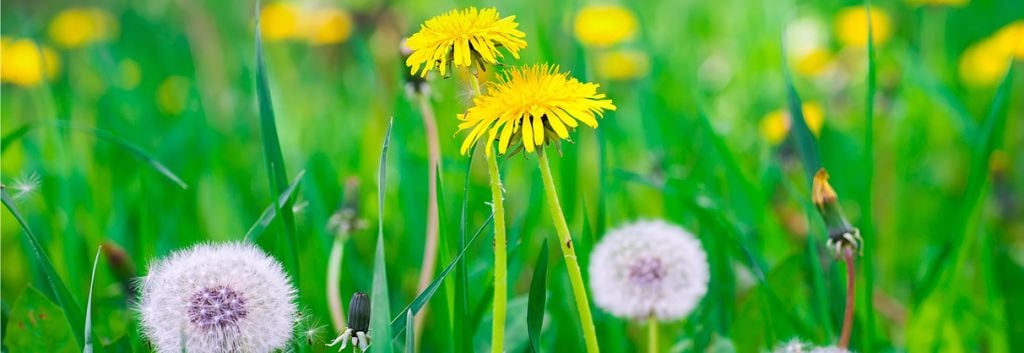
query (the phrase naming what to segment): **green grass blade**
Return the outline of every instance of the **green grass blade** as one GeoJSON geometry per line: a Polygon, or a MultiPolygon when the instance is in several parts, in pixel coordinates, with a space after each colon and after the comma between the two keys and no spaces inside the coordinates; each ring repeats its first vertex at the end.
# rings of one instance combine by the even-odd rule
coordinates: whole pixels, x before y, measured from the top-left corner
{"type": "MultiPolygon", "coordinates": [[[[462,248],[460,252],[446,267],[425,290],[416,297],[403,311],[410,310],[417,313],[421,310],[436,292],[451,271],[458,265],[462,264],[462,260],[468,248],[473,245],[486,228],[494,219],[494,214],[492,213],[476,232],[467,244],[467,246],[462,248]]],[[[400,335],[405,328],[405,323],[401,321],[404,316],[401,315],[392,320],[391,327],[395,336],[400,335]]]]}
{"type": "MultiPolygon", "coordinates": [[[[43,246],[28,226],[27,222],[21,215],[5,188],[0,188],[0,200],[21,226],[32,249],[33,255],[42,268],[47,286],[45,293],[49,298],[59,305],[65,313],[70,327],[82,327],[83,320],[81,312],[64,283],[58,275],[51,260],[47,255],[43,246]]],[[[80,346],[84,346],[84,337],[80,331],[73,330],[76,341],[80,346]]]]}
{"type": "MultiPolygon", "coordinates": [[[[271,95],[269,89],[268,76],[264,57],[260,26],[259,10],[261,5],[257,1],[256,8],[255,53],[256,67],[256,92],[258,101],[260,125],[263,149],[266,159],[266,163],[271,193],[276,194],[282,194],[287,190],[288,186],[287,174],[278,136],[271,95]]],[[[278,207],[281,211],[281,217],[284,224],[286,238],[292,273],[296,283],[300,283],[298,255],[296,240],[294,216],[290,201],[278,207]]]]}
{"type": "Polygon", "coordinates": [[[265,208],[261,215],[255,223],[251,225],[244,237],[245,241],[253,242],[257,241],[276,216],[278,211],[282,205],[289,204],[293,194],[303,179],[306,171],[302,170],[297,174],[295,178],[285,191],[272,203],[265,208]]]}
{"type": "Polygon", "coordinates": [[[407,310],[405,316],[406,320],[406,353],[416,353],[415,344],[414,315],[412,310],[407,310]]]}
{"type": "Polygon", "coordinates": [[[876,87],[876,81],[875,48],[873,42],[873,30],[871,12],[872,8],[869,0],[866,4],[867,12],[867,83],[865,109],[864,153],[862,168],[864,172],[864,187],[861,193],[863,198],[860,203],[862,207],[860,229],[864,242],[863,258],[861,261],[863,268],[865,288],[860,294],[864,303],[862,307],[866,322],[864,326],[860,350],[866,353],[874,352],[874,309],[873,294],[874,280],[874,257],[875,231],[873,222],[873,185],[875,164],[874,159],[874,102],[876,87]]]}
{"type": "Polygon", "coordinates": [[[546,241],[542,247],[536,264],[531,282],[527,312],[527,329],[529,336],[531,347],[533,352],[540,352],[541,332],[544,317],[547,286],[548,244],[546,241]]]}
{"type": "Polygon", "coordinates": [[[91,134],[97,138],[114,144],[126,150],[147,163],[155,170],[176,184],[183,189],[187,189],[188,185],[178,176],[166,166],[145,150],[131,142],[107,131],[96,128],[77,126],[58,121],[57,127],[67,129],[73,131],[91,134]]]}
{"type": "Polygon", "coordinates": [[[817,170],[822,166],[818,153],[814,137],[804,118],[802,107],[802,101],[795,87],[784,56],[783,57],[783,71],[787,95],[787,106],[789,111],[791,124],[791,135],[796,145],[798,153],[801,159],[809,184],[817,170]]]}
{"type": "Polygon", "coordinates": [[[0,139],[0,154],[4,151],[12,144],[23,137],[34,127],[34,123],[30,122],[24,124],[1,138],[0,139]]]}
{"type": "Polygon", "coordinates": [[[378,232],[372,284],[370,329],[378,339],[373,348],[374,353],[390,353],[394,350],[390,339],[391,335],[389,299],[389,294],[385,262],[385,249],[384,245],[383,216],[386,186],[387,156],[393,124],[393,119],[389,121],[381,152],[378,174],[378,232]]]}
{"type": "Polygon", "coordinates": [[[92,269],[88,298],[86,304],[86,309],[84,331],[84,344],[83,353],[93,353],[92,334],[92,305],[96,271],[102,250],[102,246],[97,249],[97,250],[92,269]]]}
{"type": "MultiPolygon", "coordinates": [[[[471,352],[473,332],[474,328],[467,325],[470,313],[469,304],[468,277],[468,268],[465,262],[459,262],[456,268],[455,281],[453,320],[453,331],[462,334],[456,337],[455,348],[455,353],[462,353],[471,352]]],[[[473,158],[476,147],[471,148],[466,162],[463,195],[460,215],[459,234],[459,246],[462,250],[467,248],[468,226],[467,222],[470,184],[473,158]]]]}

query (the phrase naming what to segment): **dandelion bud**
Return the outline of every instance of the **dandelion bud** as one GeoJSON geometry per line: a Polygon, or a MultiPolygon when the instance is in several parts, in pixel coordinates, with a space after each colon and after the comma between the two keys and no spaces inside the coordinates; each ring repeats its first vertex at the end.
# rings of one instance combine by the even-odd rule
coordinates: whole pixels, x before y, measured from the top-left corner
{"type": "Polygon", "coordinates": [[[361,331],[365,332],[369,330],[370,312],[370,300],[367,294],[361,292],[357,292],[352,297],[350,301],[348,320],[350,327],[355,331],[361,331]]]}
{"type": "Polygon", "coordinates": [[[845,251],[860,252],[863,241],[858,229],[852,226],[847,219],[838,201],[838,196],[828,181],[829,176],[823,167],[818,171],[813,180],[812,189],[812,200],[824,220],[829,236],[827,245],[836,257],[842,256],[845,251]]]}
{"type": "Polygon", "coordinates": [[[112,241],[108,240],[101,245],[101,249],[108,264],[119,283],[124,293],[128,302],[134,302],[138,295],[138,289],[134,280],[137,275],[136,268],[131,258],[123,248],[112,241]]]}

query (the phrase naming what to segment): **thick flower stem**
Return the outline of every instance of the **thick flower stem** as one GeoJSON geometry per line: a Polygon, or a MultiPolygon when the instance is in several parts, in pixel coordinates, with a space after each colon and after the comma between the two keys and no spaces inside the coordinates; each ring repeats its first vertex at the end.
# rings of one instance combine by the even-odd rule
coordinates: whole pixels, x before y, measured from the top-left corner
{"type": "Polygon", "coordinates": [[[647,321],[648,339],[648,353],[658,353],[658,328],[657,321],[656,317],[652,315],[647,321]]]}
{"type": "MultiPolygon", "coordinates": [[[[434,270],[436,265],[439,231],[437,188],[437,174],[440,167],[440,144],[438,138],[436,119],[427,93],[421,91],[417,96],[427,138],[429,167],[428,174],[428,197],[426,211],[425,245],[417,291],[422,292],[428,287],[434,276],[434,270]]],[[[425,312],[415,317],[414,337],[421,337],[424,320],[426,316],[425,312]]]]}
{"type": "Polygon", "coordinates": [[[340,279],[342,258],[344,253],[344,245],[348,234],[341,235],[335,235],[328,262],[327,275],[327,297],[330,315],[333,325],[339,334],[346,328],[345,312],[342,306],[340,290],[340,279]]]}
{"type": "Polygon", "coordinates": [[[599,348],[589,302],[580,269],[574,249],[571,236],[557,194],[548,159],[541,149],[537,154],[547,199],[562,251],[579,315],[587,350],[590,353],[599,353],[599,348]]]}
{"type": "Polygon", "coordinates": [[[846,304],[842,329],[838,347],[844,349],[848,349],[853,322],[855,298],[855,287],[856,277],[855,268],[854,251],[850,249],[844,249],[844,254],[847,271],[847,283],[846,304]]]}
{"type": "MultiPolygon", "coordinates": [[[[495,261],[494,270],[494,288],[492,338],[492,353],[504,353],[504,335],[507,307],[507,245],[504,210],[503,193],[497,161],[497,153],[487,153],[488,171],[492,196],[492,205],[494,213],[494,257],[495,261]]],[[[471,81],[474,90],[475,96],[479,96],[481,92],[477,76],[473,73],[471,81]]]]}

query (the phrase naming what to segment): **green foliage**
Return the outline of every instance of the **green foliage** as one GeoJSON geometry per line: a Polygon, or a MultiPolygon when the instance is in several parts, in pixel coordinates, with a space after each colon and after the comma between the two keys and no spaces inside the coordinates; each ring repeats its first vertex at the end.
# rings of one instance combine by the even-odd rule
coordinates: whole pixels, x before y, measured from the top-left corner
{"type": "Polygon", "coordinates": [[[11,309],[9,321],[5,330],[4,345],[9,351],[26,352],[44,352],[65,353],[78,351],[71,329],[60,307],[48,299],[36,289],[29,287],[19,297],[11,309]]]}

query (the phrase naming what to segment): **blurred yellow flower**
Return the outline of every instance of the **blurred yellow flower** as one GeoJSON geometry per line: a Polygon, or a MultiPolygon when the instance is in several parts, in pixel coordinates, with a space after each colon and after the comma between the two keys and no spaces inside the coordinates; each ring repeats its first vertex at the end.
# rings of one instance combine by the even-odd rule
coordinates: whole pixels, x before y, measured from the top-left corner
{"type": "Polygon", "coordinates": [[[647,75],[650,67],[650,59],[646,54],[640,51],[630,50],[613,50],[615,51],[602,52],[596,59],[596,71],[599,77],[607,80],[620,81],[636,79],[647,75]]]}
{"type": "Polygon", "coordinates": [[[993,39],[1000,47],[1000,49],[1005,51],[1019,60],[1024,60],[1024,20],[1018,20],[1005,26],[995,33],[993,39]]]}
{"type": "MultiPolygon", "coordinates": [[[[789,113],[784,109],[779,109],[765,115],[760,122],[760,133],[765,140],[774,145],[781,143],[785,139],[791,128],[791,118],[789,113]]],[[[802,108],[804,116],[804,120],[813,134],[818,137],[824,122],[824,111],[819,103],[811,101],[803,104],[802,108]]]]}
{"type": "Polygon", "coordinates": [[[77,48],[109,39],[116,35],[118,28],[117,20],[108,12],[101,8],[70,8],[62,11],[53,18],[49,25],[49,36],[57,45],[67,48],[77,48]]]}
{"type": "Polygon", "coordinates": [[[912,5],[923,6],[923,5],[942,6],[961,7],[967,5],[971,0],[908,0],[906,1],[912,5]]]}
{"type": "Polygon", "coordinates": [[[308,23],[307,36],[310,43],[317,45],[324,45],[341,43],[347,40],[350,36],[353,30],[353,21],[348,12],[337,8],[326,8],[308,14],[308,23]]]}
{"type": "Polygon", "coordinates": [[[282,2],[265,5],[261,10],[259,28],[262,38],[269,42],[298,38],[303,36],[300,24],[301,11],[295,5],[282,2]]]}
{"type": "MultiPolygon", "coordinates": [[[[867,8],[863,6],[854,6],[842,9],[836,16],[834,24],[836,35],[840,43],[845,46],[862,47],[866,47],[868,34],[867,8]]],[[[871,7],[871,26],[873,37],[873,44],[878,45],[886,43],[892,35],[892,25],[889,15],[883,10],[876,7],[871,7]]]]}
{"type": "Polygon", "coordinates": [[[406,65],[411,68],[411,74],[415,75],[418,71],[423,78],[430,70],[437,68],[442,76],[447,76],[450,67],[471,67],[474,61],[480,66],[497,63],[497,58],[504,57],[497,47],[503,47],[517,59],[519,51],[527,46],[524,33],[517,29],[518,25],[515,21],[515,16],[500,18],[498,11],[494,8],[486,8],[479,11],[475,6],[461,11],[453,10],[430,19],[420,26],[420,30],[407,39],[406,44],[413,53],[406,59],[406,65]]]}
{"type": "Polygon", "coordinates": [[[119,86],[126,90],[131,90],[138,86],[141,81],[141,77],[142,71],[140,65],[135,60],[129,59],[124,59],[119,62],[120,79],[119,86]]]}
{"type": "Polygon", "coordinates": [[[983,40],[968,47],[961,56],[959,63],[959,75],[964,84],[973,87],[982,87],[991,86],[999,82],[1006,73],[1010,66],[1011,56],[1004,46],[1003,48],[999,42],[991,38],[983,40]]]}
{"type": "Polygon", "coordinates": [[[577,13],[574,24],[575,34],[579,41],[586,45],[597,47],[606,47],[614,45],[632,37],[637,30],[638,22],[634,14],[623,6],[602,4],[604,5],[587,5],[577,13]]]}
{"type": "Polygon", "coordinates": [[[795,58],[794,63],[794,71],[801,76],[810,77],[818,76],[824,72],[832,61],[832,54],[828,49],[822,48],[815,48],[795,58]]]}
{"type": "Polygon", "coordinates": [[[189,79],[181,76],[172,76],[167,78],[158,86],[156,99],[158,107],[162,113],[169,115],[178,115],[185,111],[188,105],[190,83],[189,79]]]}
{"type": "Polygon", "coordinates": [[[498,154],[505,154],[511,144],[521,142],[527,153],[531,153],[548,142],[569,138],[568,133],[582,123],[594,128],[598,125],[596,117],[603,116],[603,111],[617,109],[604,94],[597,93],[598,84],[583,83],[560,72],[558,67],[545,64],[508,68],[498,81],[488,82],[487,92],[474,98],[474,105],[464,114],[459,114],[459,131],[471,131],[461,146],[461,153],[466,154],[475,143],[487,134],[484,140],[488,145],[485,149],[487,155],[491,155],[491,143],[498,140],[498,154]]]}
{"type": "Polygon", "coordinates": [[[55,51],[47,46],[42,46],[29,39],[12,39],[4,36],[0,41],[0,82],[16,84],[22,86],[34,86],[40,83],[45,79],[52,79],[60,72],[60,60],[55,51]]]}

